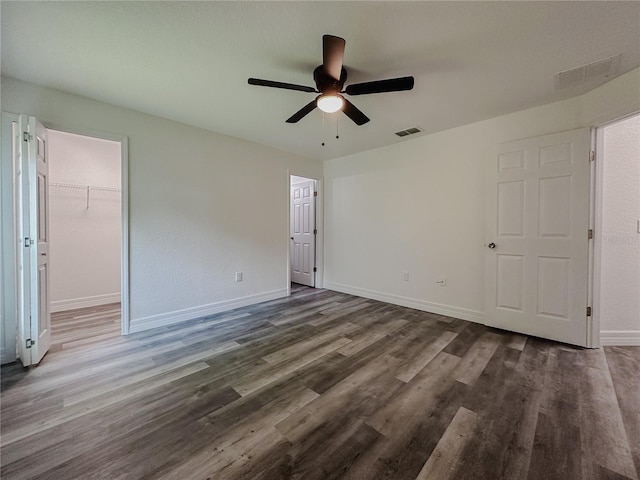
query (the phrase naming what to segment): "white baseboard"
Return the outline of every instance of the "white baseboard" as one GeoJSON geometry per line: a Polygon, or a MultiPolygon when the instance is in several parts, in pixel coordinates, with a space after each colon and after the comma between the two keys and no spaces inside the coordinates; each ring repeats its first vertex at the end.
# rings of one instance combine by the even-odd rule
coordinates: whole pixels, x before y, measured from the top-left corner
{"type": "Polygon", "coordinates": [[[130,326],[130,333],[135,333],[150,329],[174,324],[189,320],[195,319],[222,312],[267,301],[285,297],[287,296],[287,289],[284,288],[258,294],[192,307],[171,312],[148,316],[132,320],[130,326]]]}
{"type": "Polygon", "coordinates": [[[469,321],[479,323],[484,323],[484,312],[480,311],[447,305],[430,302],[418,299],[391,294],[330,282],[324,281],[324,288],[340,292],[381,301],[410,308],[469,321]]]}
{"type": "Polygon", "coordinates": [[[117,303],[121,301],[121,294],[119,293],[105,294],[72,299],[53,301],[51,303],[51,312],[57,312],[76,309],[96,306],[113,303],[117,303]]]}
{"type": "Polygon", "coordinates": [[[600,336],[601,346],[640,346],[640,330],[611,330],[609,331],[601,331],[600,336]]]}

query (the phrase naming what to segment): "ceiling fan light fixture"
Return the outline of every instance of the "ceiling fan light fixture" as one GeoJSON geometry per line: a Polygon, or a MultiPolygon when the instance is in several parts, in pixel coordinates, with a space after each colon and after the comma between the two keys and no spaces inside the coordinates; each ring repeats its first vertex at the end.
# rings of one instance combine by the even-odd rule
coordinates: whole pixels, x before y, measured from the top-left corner
{"type": "Polygon", "coordinates": [[[342,96],[337,94],[326,94],[318,97],[316,103],[319,109],[326,113],[333,113],[338,111],[342,109],[344,105],[344,100],[342,96]]]}

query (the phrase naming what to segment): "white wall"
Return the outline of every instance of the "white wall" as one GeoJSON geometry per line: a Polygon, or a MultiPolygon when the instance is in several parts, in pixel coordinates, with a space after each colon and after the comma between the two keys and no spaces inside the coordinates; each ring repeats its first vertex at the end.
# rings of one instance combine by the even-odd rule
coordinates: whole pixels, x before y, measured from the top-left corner
{"type": "Polygon", "coordinates": [[[603,130],[603,144],[598,161],[602,161],[602,223],[599,237],[601,242],[600,299],[599,314],[600,318],[601,340],[603,344],[615,344],[640,345],[640,231],[640,153],[640,114],[623,121],[607,126],[603,130]]]}
{"type": "Polygon", "coordinates": [[[487,153],[495,144],[592,125],[596,122],[610,120],[640,109],[639,74],[635,70],[584,96],[535,108],[414,139],[401,143],[325,162],[325,287],[475,321],[482,321],[484,316],[484,246],[485,239],[484,168],[487,153]],[[441,275],[447,278],[446,288],[435,283],[441,275]],[[409,271],[409,282],[403,281],[403,271],[409,271]]]}
{"type": "MultiPolygon", "coordinates": [[[[51,186],[49,195],[50,215],[50,295],[52,312],[116,302],[120,301],[121,228],[120,193],[95,190],[89,192],[89,208],[87,208],[87,190],[51,186]]],[[[101,139],[52,130],[48,130],[49,160],[49,183],[84,185],[119,189],[121,185],[120,169],[121,161],[120,143],[101,139]]]]}
{"type": "Polygon", "coordinates": [[[2,110],[36,115],[46,127],[69,131],[93,130],[129,137],[129,185],[131,326],[134,331],[169,322],[193,318],[212,312],[286,295],[287,282],[289,173],[320,178],[322,166],[317,162],[271,148],[59,91],[2,77],[2,110]],[[244,280],[240,284],[234,281],[235,271],[244,271],[244,280]]]}

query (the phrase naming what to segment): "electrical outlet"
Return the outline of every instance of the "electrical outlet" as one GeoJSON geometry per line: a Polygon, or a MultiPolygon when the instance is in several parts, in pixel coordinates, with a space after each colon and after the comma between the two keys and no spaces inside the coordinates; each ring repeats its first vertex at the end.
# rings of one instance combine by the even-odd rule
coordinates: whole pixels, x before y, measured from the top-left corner
{"type": "Polygon", "coordinates": [[[409,272],[405,271],[403,273],[403,281],[409,281],[409,272]]]}
{"type": "Polygon", "coordinates": [[[444,287],[446,286],[446,277],[442,276],[438,278],[438,280],[434,283],[437,283],[439,286],[444,287]]]}
{"type": "Polygon", "coordinates": [[[241,272],[236,272],[235,275],[235,281],[237,282],[241,282],[243,279],[243,273],[241,272]]]}

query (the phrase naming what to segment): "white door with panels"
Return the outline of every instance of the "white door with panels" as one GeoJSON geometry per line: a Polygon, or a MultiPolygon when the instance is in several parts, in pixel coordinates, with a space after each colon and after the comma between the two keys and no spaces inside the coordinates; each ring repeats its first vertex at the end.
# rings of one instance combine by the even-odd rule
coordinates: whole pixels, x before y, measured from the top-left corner
{"type": "Polygon", "coordinates": [[[21,289],[20,327],[19,349],[22,362],[24,366],[38,364],[49,349],[51,338],[51,326],[49,296],[49,244],[48,163],[46,130],[36,118],[20,115],[20,128],[19,154],[20,162],[20,186],[21,192],[18,212],[20,216],[19,239],[20,253],[19,270],[21,289]]]}
{"type": "Polygon", "coordinates": [[[486,325],[582,346],[587,345],[588,311],[590,157],[590,130],[583,129],[538,137],[499,145],[487,165],[485,305],[486,325]]]}
{"type": "Polygon", "coordinates": [[[315,180],[309,180],[291,185],[291,223],[290,227],[291,235],[291,281],[295,283],[315,287],[315,241],[316,237],[315,218],[315,180]]]}

